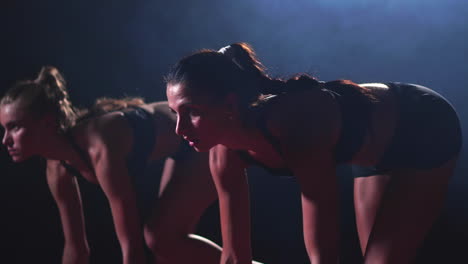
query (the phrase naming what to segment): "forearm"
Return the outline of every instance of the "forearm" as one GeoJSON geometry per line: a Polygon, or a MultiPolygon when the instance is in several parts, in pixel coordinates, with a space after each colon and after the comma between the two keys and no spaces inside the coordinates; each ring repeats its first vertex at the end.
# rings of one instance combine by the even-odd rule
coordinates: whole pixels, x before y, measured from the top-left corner
{"type": "Polygon", "coordinates": [[[111,210],[117,237],[121,247],[124,264],[134,264],[145,263],[144,240],[142,226],[137,205],[136,195],[130,175],[126,166],[125,157],[120,150],[113,150],[111,146],[101,146],[102,148],[94,159],[96,175],[100,185],[108,200],[111,210]]]}
{"type": "Polygon", "coordinates": [[[339,237],[338,208],[329,203],[312,203],[315,204],[309,207],[306,202],[303,201],[303,208],[306,212],[303,216],[304,240],[308,255],[310,259],[311,263],[338,263],[339,243],[339,237]],[[314,217],[310,217],[311,211],[314,217]]]}
{"type": "MultiPolygon", "coordinates": [[[[64,233],[64,242],[65,246],[78,249],[81,251],[89,250],[86,234],[84,220],[81,212],[62,212],[61,217],[62,226],[64,233]]],[[[66,207],[63,211],[68,211],[66,207]]]]}
{"type": "Polygon", "coordinates": [[[61,218],[62,226],[64,233],[64,248],[62,260],[62,264],[88,263],[90,251],[86,235],[83,213],[82,214],[80,203],[72,203],[67,206],[65,205],[58,205],[61,209],[61,218]]]}
{"type": "Polygon", "coordinates": [[[66,170],[56,162],[52,161],[48,161],[47,174],[47,180],[50,190],[59,210],[64,238],[64,249],[62,261],[64,263],[86,263],[84,262],[76,262],[77,259],[81,261],[88,258],[89,254],[89,247],[87,242],[82,205],[81,200],[78,183],[74,177],[68,174],[66,170]]]}
{"type": "Polygon", "coordinates": [[[221,263],[231,264],[232,263],[251,263],[252,259],[250,237],[250,224],[249,203],[248,186],[245,186],[232,192],[228,195],[225,194],[220,197],[221,219],[221,224],[223,239],[223,251],[221,263]]]}
{"type": "Polygon", "coordinates": [[[223,249],[221,260],[221,264],[251,264],[252,260],[250,234],[250,212],[249,189],[245,168],[248,166],[239,156],[238,152],[229,149],[222,145],[218,145],[210,150],[210,168],[217,192],[219,200],[223,249]]]}
{"type": "MultiPolygon", "coordinates": [[[[244,231],[244,233],[240,234],[244,239],[239,240],[239,242],[227,242],[223,243],[223,248],[221,262],[222,264],[241,263],[251,263],[252,259],[251,249],[250,244],[250,232],[244,231]],[[241,244],[241,241],[245,241],[244,244],[241,244]]],[[[226,230],[223,233],[223,237],[225,237],[226,230]]],[[[233,229],[232,232],[240,232],[233,229]]],[[[229,239],[227,237],[224,241],[229,239]]]]}
{"type": "Polygon", "coordinates": [[[137,210],[132,206],[125,203],[127,202],[119,200],[120,201],[111,200],[111,208],[113,212],[113,217],[117,235],[121,248],[124,264],[145,263],[144,241],[142,229],[139,224],[139,219],[137,210]]]}

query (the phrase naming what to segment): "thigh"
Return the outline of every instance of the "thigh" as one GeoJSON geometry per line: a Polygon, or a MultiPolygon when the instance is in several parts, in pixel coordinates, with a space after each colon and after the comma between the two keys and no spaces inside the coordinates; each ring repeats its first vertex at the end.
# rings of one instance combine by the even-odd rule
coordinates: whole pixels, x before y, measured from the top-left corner
{"type": "Polygon", "coordinates": [[[207,207],[213,203],[217,198],[215,187],[212,181],[211,175],[209,170],[208,157],[207,153],[202,153],[192,152],[188,156],[181,160],[175,160],[171,158],[167,160],[164,168],[160,186],[159,197],[150,217],[146,222],[146,228],[150,229],[157,234],[165,233],[169,235],[174,235],[177,233],[184,235],[193,232],[199,219],[207,207]]]}
{"type": "Polygon", "coordinates": [[[439,214],[444,202],[450,176],[453,174],[456,159],[452,159],[441,166],[437,168],[425,170],[406,170],[396,171],[391,173],[391,179],[388,184],[381,201],[368,242],[365,254],[365,263],[396,263],[400,264],[411,263],[414,259],[417,250],[431,226],[439,214]]]}

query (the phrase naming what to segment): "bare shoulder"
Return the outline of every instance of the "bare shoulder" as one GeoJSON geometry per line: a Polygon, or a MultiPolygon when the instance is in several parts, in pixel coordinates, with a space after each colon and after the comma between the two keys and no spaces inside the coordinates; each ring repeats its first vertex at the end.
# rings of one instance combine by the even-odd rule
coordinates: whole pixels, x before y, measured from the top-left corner
{"type": "Polygon", "coordinates": [[[91,157],[92,157],[104,150],[115,154],[113,155],[126,155],[130,150],[133,142],[132,131],[127,121],[121,112],[111,112],[85,121],[75,127],[73,133],[79,145],[85,146],[91,157]]]}
{"type": "Polygon", "coordinates": [[[236,190],[243,181],[245,176],[245,169],[247,164],[241,159],[237,151],[228,148],[222,145],[217,145],[210,150],[209,160],[210,170],[215,184],[218,190],[218,194],[223,193],[223,191],[236,190]]]}
{"type": "Polygon", "coordinates": [[[122,112],[111,112],[89,120],[87,124],[84,125],[83,130],[92,138],[97,137],[102,139],[106,141],[115,139],[116,140],[125,140],[126,137],[130,136],[131,131],[127,121],[122,112]]]}
{"type": "Polygon", "coordinates": [[[47,174],[48,176],[52,174],[55,175],[60,174],[64,174],[64,173],[66,170],[59,160],[47,160],[46,163],[46,168],[47,174]]]}
{"type": "Polygon", "coordinates": [[[240,157],[238,151],[230,149],[223,145],[217,145],[211,149],[210,149],[209,153],[209,157],[210,167],[213,169],[221,171],[222,170],[227,170],[231,169],[238,168],[244,169],[247,165],[240,157]]]}

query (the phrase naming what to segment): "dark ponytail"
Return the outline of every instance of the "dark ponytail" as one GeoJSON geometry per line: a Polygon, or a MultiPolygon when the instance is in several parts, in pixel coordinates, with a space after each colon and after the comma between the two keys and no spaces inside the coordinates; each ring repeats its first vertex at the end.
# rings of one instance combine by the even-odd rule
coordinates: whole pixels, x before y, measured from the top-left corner
{"type": "Polygon", "coordinates": [[[371,104],[375,99],[371,94],[367,88],[361,87],[354,83],[348,80],[342,80],[327,82],[327,83],[319,81],[315,78],[306,74],[300,74],[285,81],[280,79],[271,78],[266,72],[266,68],[264,66],[258,59],[252,47],[246,43],[235,43],[218,50],[221,52],[256,81],[256,87],[261,94],[278,94],[287,93],[312,89],[329,89],[343,96],[352,97],[360,103],[367,104],[371,104]]]}
{"type": "Polygon", "coordinates": [[[214,96],[224,96],[231,92],[238,95],[243,105],[248,107],[256,104],[261,95],[270,94],[281,94],[310,89],[329,89],[347,97],[352,97],[364,105],[370,105],[372,100],[372,96],[367,90],[349,81],[336,81],[327,83],[321,82],[306,74],[302,74],[286,80],[276,79],[272,78],[266,73],[266,69],[258,59],[252,47],[246,43],[235,43],[222,48],[218,51],[210,50],[203,50],[182,59],[173,67],[165,79],[168,84],[172,84],[181,83],[186,85],[188,89],[194,89],[198,92],[205,92],[214,96]]]}
{"type": "Polygon", "coordinates": [[[265,68],[262,64],[258,59],[253,49],[249,44],[245,43],[235,43],[228,46],[221,48],[218,52],[222,54],[228,58],[242,70],[251,75],[252,78],[262,78],[265,74],[265,68]]]}
{"type": "Polygon", "coordinates": [[[74,125],[77,117],[77,110],[72,105],[69,99],[69,95],[66,89],[66,84],[65,80],[57,68],[50,66],[43,67],[35,80],[20,81],[11,88],[10,88],[2,99],[0,105],[3,105],[11,103],[17,100],[22,100],[28,110],[32,113],[41,116],[46,113],[52,113],[56,115],[58,125],[60,130],[64,131],[74,125]]]}
{"type": "Polygon", "coordinates": [[[307,90],[316,89],[321,89],[332,92],[339,103],[342,112],[348,115],[355,116],[349,120],[369,120],[374,104],[377,100],[373,95],[368,88],[360,86],[349,80],[338,80],[326,82],[322,82],[306,74],[302,74],[294,77],[287,80],[284,89],[281,93],[290,93],[307,90]]]}
{"type": "Polygon", "coordinates": [[[66,90],[66,83],[63,77],[60,73],[55,67],[50,66],[46,66],[42,68],[37,77],[33,82],[40,86],[42,86],[50,98],[58,101],[66,99],[68,100],[68,94],[66,90]]]}
{"type": "Polygon", "coordinates": [[[352,102],[354,103],[371,105],[378,100],[374,96],[369,89],[365,87],[357,85],[357,84],[349,80],[337,80],[333,81],[330,81],[323,84],[324,88],[332,91],[338,94],[342,97],[349,98],[353,98],[352,102]]]}
{"type": "Polygon", "coordinates": [[[226,56],[254,80],[256,90],[258,94],[274,94],[272,95],[280,94],[308,89],[321,88],[323,83],[306,74],[298,75],[285,81],[281,79],[277,79],[273,78],[268,75],[264,66],[258,59],[252,47],[246,43],[235,43],[220,49],[220,52],[226,56]]]}
{"type": "Polygon", "coordinates": [[[257,97],[261,94],[278,94],[282,93],[286,91],[286,82],[280,79],[273,79],[267,74],[266,69],[262,63],[258,59],[253,49],[249,44],[245,43],[235,43],[220,49],[219,51],[226,56],[240,68],[253,80],[255,92],[257,93],[257,97]]]}

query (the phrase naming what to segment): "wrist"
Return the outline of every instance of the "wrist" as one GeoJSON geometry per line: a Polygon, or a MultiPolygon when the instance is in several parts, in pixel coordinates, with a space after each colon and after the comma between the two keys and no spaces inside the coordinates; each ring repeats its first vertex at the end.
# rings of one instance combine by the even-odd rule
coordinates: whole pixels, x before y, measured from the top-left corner
{"type": "Polygon", "coordinates": [[[87,242],[77,243],[69,242],[65,242],[64,248],[66,249],[75,251],[81,254],[84,254],[89,255],[90,251],[89,247],[87,242]]]}
{"type": "Polygon", "coordinates": [[[123,263],[126,264],[141,263],[145,263],[145,253],[143,249],[144,248],[124,248],[122,249],[123,263]]]}
{"type": "Polygon", "coordinates": [[[69,244],[65,244],[65,245],[62,257],[62,264],[85,264],[89,263],[89,256],[90,258],[89,249],[86,247],[77,245],[68,243],[69,244]]]}
{"type": "Polygon", "coordinates": [[[223,252],[221,258],[221,263],[226,264],[251,264],[252,262],[252,257],[250,256],[240,256],[232,254],[231,254],[228,252],[223,252]]]}

